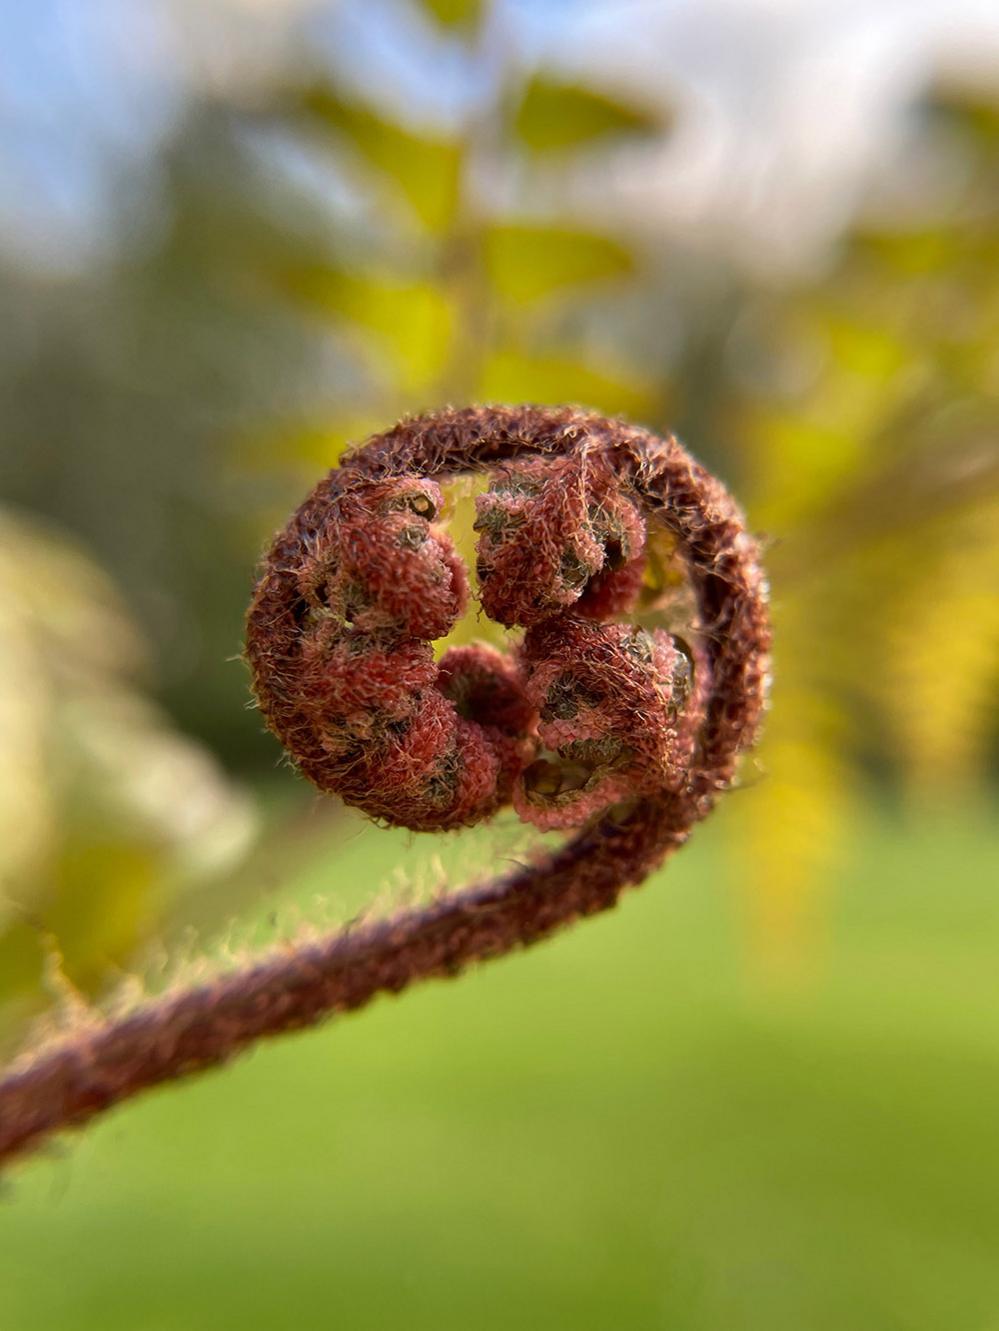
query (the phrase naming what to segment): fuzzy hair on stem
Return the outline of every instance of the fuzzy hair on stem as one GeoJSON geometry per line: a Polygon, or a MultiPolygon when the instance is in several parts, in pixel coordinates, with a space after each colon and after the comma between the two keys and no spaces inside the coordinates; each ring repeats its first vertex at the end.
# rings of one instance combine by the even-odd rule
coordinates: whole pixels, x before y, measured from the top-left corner
{"type": "Polygon", "coordinates": [[[722,485],[670,437],[575,409],[525,406],[451,409],[404,421],[355,450],[316,487],[275,539],[263,562],[247,619],[246,654],[260,711],[306,778],[381,820],[426,831],[468,825],[508,804],[535,827],[571,830],[564,844],[505,874],[381,920],[281,948],[216,978],[149,999],[124,1015],[96,1020],[20,1057],[0,1077],[0,1165],[151,1087],[223,1064],[258,1040],[298,1030],[430,977],[456,976],[468,966],[531,944],[584,916],[606,910],[678,848],[734,779],[740,755],[756,738],[768,681],[770,640],[766,580],[741,512],[722,485]],[[509,656],[478,645],[452,649],[435,662],[431,641],[446,634],[468,603],[468,575],[440,525],[441,483],[469,473],[488,473],[491,486],[477,502],[479,597],[486,614],[523,635],[509,656]],[[674,540],[697,606],[693,645],[659,629],[633,629],[624,619],[641,595],[647,538],[664,529],[674,540]]]}

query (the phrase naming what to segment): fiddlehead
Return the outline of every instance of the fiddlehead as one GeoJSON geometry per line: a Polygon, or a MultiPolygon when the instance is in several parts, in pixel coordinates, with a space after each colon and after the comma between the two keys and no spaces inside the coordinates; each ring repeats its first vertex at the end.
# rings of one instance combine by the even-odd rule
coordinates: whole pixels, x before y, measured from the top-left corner
{"type": "Polygon", "coordinates": [[[377,817],[421,830],[476,822],[509,801],[522,818],[542,828],[577,828],[564,847],[506,875],[384,921],[282,950],[228,976],[165,997],[26,1059],[0,1080],[0,1160],[151,1085],[221,1062],[262,1036],[298,1028],[425,977],[456,974],[465,965],[533,942],[580,916],[609,907],[683,841],[734,776],[739,755],[755,735],[764,700],[769,644],[765,582],[740,512],[722,487],[673,440],[572,409],[473,408],[408,420],[357,450],[317,486],[276,539],[264,563],[247,620],[247,654],[261,711],[306,777],[377,817]],[[453,649],[435,663],[431,641],[447,632],[467,603],[467,576],[439,519],[442,497],[438,481],[485,470],[492,484],[478,502],[478,572],[484,611],[524,633],[509,658],[482,645],[453,649]],[[619,623],[640,597],[649,533],[670,533],[689,579],[697,616],[690,646],[661,628],[619,623]]]}

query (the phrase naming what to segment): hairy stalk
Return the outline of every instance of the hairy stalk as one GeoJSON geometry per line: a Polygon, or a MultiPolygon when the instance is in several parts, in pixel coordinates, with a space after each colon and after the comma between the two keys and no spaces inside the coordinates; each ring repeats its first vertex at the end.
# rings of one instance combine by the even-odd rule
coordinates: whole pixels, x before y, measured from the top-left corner
{"type": "Polygon", "coordinates": [[[445,412],[404,422],[354,452],[316,488],[275,541],[262,570],[248,618],[247,653],[261,710],[307,777],[384,819],[418,827],[447,827],[475,821],[510,799],[528,822],[578,829],[563,847],[512,873],[382,921],[286,948],[233,973],[161,998],[23,1057],[0,1080],[0,1163],[152,1086],[223,1063],[259,1038],[296,1030],[432,976],[453,976],[469,965],[533,943],[578,918],[606,909],[680,845],[733,779],[739,754],[754,739],[764,701],[770,644],[765,581],[741,514],[724,489],[673,440],[571,409],[496,407],[445,412]],[[462,572],[447,538],[433,523],[438,503],[434,479],[491,469],[494,487],[480,502],[482,603],[493,616],[527,631],[511,661],[484,649],[456,649],[434,665],[428,641],[446,631],[464,603],[462,572]],[[617,618],[638,600],[645,526],[670,529],[685,563],[698,608],[697,641],[691,650],[665,633],[628,630],[617,618]]]}

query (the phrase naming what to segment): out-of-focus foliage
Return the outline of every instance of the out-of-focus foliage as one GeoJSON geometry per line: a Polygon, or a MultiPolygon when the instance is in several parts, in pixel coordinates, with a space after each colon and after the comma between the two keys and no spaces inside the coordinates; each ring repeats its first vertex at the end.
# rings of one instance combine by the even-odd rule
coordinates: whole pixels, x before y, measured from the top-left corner
{"type": "Polygon", "coordinates": [[[421,0],[427,10],[443,24],[458,25],[471,25],[480,17],[483,7],[483,0],[421,0]]]}
{"type": "Polygon", "coordinates": [[[661,128],[653,115],[586,88],[567,84],[539,75],[526,82],[514,119],[515,132],[522,143],[533,152],[544,153],[586,148],[601,140],[640,133],[654,133],[661,128]]]}
{"type": "Polygon", "coordinates": [[[917,200],[906,216],[859,223],[824,282],[767,304],[771,363],[804,363],[805,386],[783,396],[764,391],[740,402],[732,425],[750,453],[751,514],[776,540],[769,559],[775,587],[776,679],[773,713],[759,758],[766,779],[743,810],[753,848],[746,871],[786,924],[815,870],[826,864],[863,787],[858,765],[887,766],[908,796],[931,807],[967,798],[983,778],[995,744],[999,674],[999,310],[999,137],[992,109],[942,94],[923,112],[936,152],[949,151],[965,161],[963,179],[948,195],[917,200]]]}
{"type": "Polygon", "coordinates": [[[369,181],[390,207],[394,201],[403,200],[420,223],[436,232],[448,227],[455,215],[459,200],[461,157],[459,142],[420,134],[384,117],[371,108],[341,96],[326,83],[301,90],[287,90],[278,100],[300,105],[303,112],[330,133],[347,166],[366,167],[369,181]]]}
{"type": "Polygon", "coordinates": [[[567,288],[631,275],[636,269],[635,257],[627,247],[610,237],[567,226],[543,225],[511,221],[492,224],[484,232],[484,249],[487,275],[495,298],[515,306],[556,297],[567,288]]]}
{"type": "Polygon", "coordinates": [[[35,992],[52,966],[84,990],[106,984],[115,967],[127,967],[138,946],[156,935],[175,893],[228,866],[247,848],[254,824],[249,801],[235,790],[203,747],[178,735],[166,716],[146,698],[140,680],[147,667],[146,650],[108,579],[74,545],[24,517],[0,510],[0,729],[4,752],[0,786],[0,1001],[35,992]]]}
{"type": "MultiPolygon", "coordinates": [[[[802,909],[848,845],[853,811],[874,783],[918,801],[966,798],[995,753],[999,566],[997,139],[995,111],[982,96],[937,97],[910,148],[960,163],[945,194],[921,193],[859,217],[823,277],[777,283],[740,273],[724,256],[689,252],[667,232],[596,221],[580,204],[579,182],[603,181],[612,200],[616,154],[640,155],[671,130],[640,94],[621,99],[489,47],[490,8],[468,0],[424,0],[422,15],[469,95],[451,119],[408,115],[375,79],[339,78],[317,57],[278,71],[265,93],[193,101],[147,176],[121,185],[137,220],[108,267],[57,285],[0,268],[10,320],[0,331],[0,400],[6,436],[0,472],[3,494],[76,532],[116,579],[154,649],[159,712],[140,705],[130,674],[105,673],[101,707],[88,709],[94,754],[137,754],[156,744],[192,756],[185,741],[164,738],[165,716],[247,776],[267,777],[278,757],[245,709],[245,676],[236,657],[253,562],[266,536],[342,449],[405,412],[476,400],[574,402],[678,433],[743,496],[768,545],[777,631],[773,710],[765,743],[724,814],[763,943],[799,946],[802,909]]],[[[7,612],[3,625],[12,645],[0,661],[4,731],[23,777],[4,796],[5,872],[33,885],[20,915],[4,919],[31,948],[0,941],[0,983],[20,984],[12,956],[30,955],[34,983],[43,932],[56,935],[73,976],[88,984],[161,924],[175,869],[167,827],[185,801],[172,791],[135,841],[129,775],[120,812],[98,803],[99,782],[84,774],[67,805],[44,733],[84,742],[62,716],[73,700],[7,612]]],[[[466,504],[455,514],[465,555],[472,549],[466,504]]]]}
{"type": "Polygon", "coordinates": [[[525,97],[512,116],[501,86],[488,105],[473,110],[463,133],[430,136],[393,122],[375,107],[344,99],[335,88],[315,82],[277,92],[270,111],[278,124],[311,128],[310,140],[335,168],[346,173],[355,188],[370,191],[381,227],[362,237],[345,228],[343,256],[277,275],[305,304],[319,308],[351,339],[372,406],[350,409],[376,424],[395,412],[430,407],[442,400],[566,398],[601,402],[605,411],[643,415],[653,400],[653,386],[604,346],[598,358],[580,335],[580,307],[613,310],[635,275],[636,259],[622,242],[561,216],[553,207],[537,216],[518,207],[498,217],[487,208],[476,182],[517,165],[524,148],[608,150],[607,138],[649,130],[649,121],[605,97],[551,84],[539,76],[525,84],[525,97]],[[561,139],[545,126],[561,126],[561,139]]]}
{"type": "Polygon", "coordinates": [[[139,214],[114,263],[57,283],[0,267],[0,299],[8,315],[0,329],[0,495],[76,532],[96,558],[115,575],[155,652],[154,686],[175,719],[238,764],[271,756],[237,705],[245,684],[237,657],[252,571],[267,525],[283,517],[301,488],[301,476],[260,475],[234,462],[226,444],[238,434],[299,412],[339,386],[336,364],[313,329],[277,300],[259,273],[314,255],[321,233],[314,204],[285,177],[276,179],[262,169],[245,123],[227,107],[195,103],[166,145],[148,181],[122,181],[121,194],[139,214]]]}

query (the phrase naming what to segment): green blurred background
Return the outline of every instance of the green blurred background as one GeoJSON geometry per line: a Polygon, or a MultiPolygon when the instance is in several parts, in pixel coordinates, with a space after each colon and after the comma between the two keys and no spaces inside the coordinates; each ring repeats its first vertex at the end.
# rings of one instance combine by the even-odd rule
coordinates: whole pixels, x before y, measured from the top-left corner
{"type": "Polygon", "coordinates": [[[257,1052],[230,1070],[147,1097],[13,1173],[0,1203],[0,1327],[7,1331],[344,1327],[879,1331],[999,1331],[999,404],[999,24],[977,0],[835,4],[814,0],[63,0],[0,8],[0,1053],[125,992],[227,965],[257,947],[490,872],[526,844],[512,821],[446,839],[382,832],[308,791],[248,709],[240,630],[256,558],[271,532],[344,447],[406,412],[477,400],[574,402],[675,432],[738,493],[768,551],[777,638],[773,713],[741,784],[672,866],[613,913],[532,952],[257,1052]]]}

